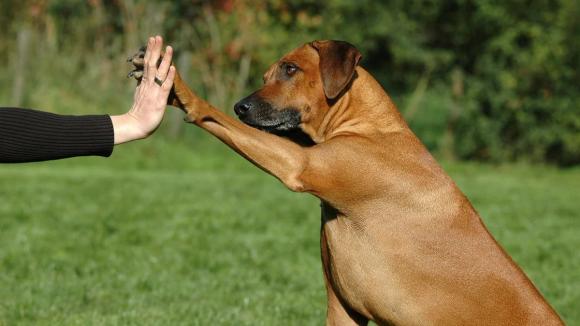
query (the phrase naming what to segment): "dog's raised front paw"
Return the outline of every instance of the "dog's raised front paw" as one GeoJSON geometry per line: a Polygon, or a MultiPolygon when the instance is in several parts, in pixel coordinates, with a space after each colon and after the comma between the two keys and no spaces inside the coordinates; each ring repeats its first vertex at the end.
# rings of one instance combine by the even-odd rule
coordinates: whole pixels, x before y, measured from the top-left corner
{"type": "Polygon", "coordinates": [[[129,72],[127,76],[129,78],[134,78],[138,81],[142,80],[143,75],[144,59],[146,48],[146,46],[142,46],[138,51],[137,53],[127,59],[127,62],[129,62],[133,64],[135,68],[135,69],[129,72]]]}

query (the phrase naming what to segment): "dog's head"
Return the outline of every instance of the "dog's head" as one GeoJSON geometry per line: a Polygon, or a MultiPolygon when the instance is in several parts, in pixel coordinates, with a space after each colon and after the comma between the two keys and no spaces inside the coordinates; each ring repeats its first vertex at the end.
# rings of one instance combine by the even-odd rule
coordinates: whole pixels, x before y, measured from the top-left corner
{"type": "Polygon", "coordinates": [[[297,48],[272,65],[263,76],[264,83],[263,87],[235,104],[234,111],[243,122],[260,129],[268,131],[283,131],[297,129],[303,124],[307,123],[325,114],[331,104],[346,91],[356,74],[355,69],[361,58],[360,52],[351,44],[341,41],[315,41],[297,48]]]}

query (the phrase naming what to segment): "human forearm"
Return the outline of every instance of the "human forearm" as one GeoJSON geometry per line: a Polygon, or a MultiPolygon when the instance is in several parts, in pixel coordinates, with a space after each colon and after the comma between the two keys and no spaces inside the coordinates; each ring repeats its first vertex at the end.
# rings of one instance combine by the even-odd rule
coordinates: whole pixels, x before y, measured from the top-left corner
{"type": "Polygon", "coordinates": [[[147,137],[156,130],[162,120],[175,73],[175,68],[170,68],[173,49],[168,47],[158,69],[157,63],[161,55],[162,38],[158,36],[149,38],[147,49],[141,59],[146,68],[139,85],[136,90],[132,107],[127,113],[110,117],[106,115],[74,116],[67,116],[38,111],[16,108],[0,108],[0,163],[13,163],[51,160],[70,157],[94,155],[107,156],[111,154],[114,144],[119,144],[147,137]]]}
{"type": "Polygon", "coordinates": [[[108,156],[112,153],[114,136],[111,120],[107,115],[76,116],[66,116],[26,109],[16,108],[0,108],[0,163],[12,163],[40,161],[58,159],[76,156],[108,156]]]}

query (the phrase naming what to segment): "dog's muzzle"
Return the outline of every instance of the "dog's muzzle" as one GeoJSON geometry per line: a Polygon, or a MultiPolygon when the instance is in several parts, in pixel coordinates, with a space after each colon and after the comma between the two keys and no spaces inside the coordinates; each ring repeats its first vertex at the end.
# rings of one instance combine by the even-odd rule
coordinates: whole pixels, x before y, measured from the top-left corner
{"type": "Polygon", "coordinates": [[[235,104],[234,109],[235,112],[241,121],[256,128],[268,131],[277,131],[298,129],[301,121],[299,111],[291,108],[287,108],[279,110],[272,107],[273,106],[254,94],[252,94],[235,104]]]}

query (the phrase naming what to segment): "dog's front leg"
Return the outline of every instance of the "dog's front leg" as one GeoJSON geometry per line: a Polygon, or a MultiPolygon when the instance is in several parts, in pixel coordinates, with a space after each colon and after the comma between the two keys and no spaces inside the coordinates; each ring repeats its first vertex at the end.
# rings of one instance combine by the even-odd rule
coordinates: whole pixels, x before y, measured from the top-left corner
{"type": "Polygon", "coordinates": [[[235,119],[210,105],[192,92],[182,79],[176,76],[174,84],[174,90],[177,97],[187,115],[186,120],[197,125],[211,133],[234,150],[260,168],[276,177],[291,190],[301,192],[307,190],[307,186],[301,178],[302,173],[307,167],[309,163],[308,154],[304,148],[289,140],[251,127],[235,119]]]}
{"type": "MultiPolygon", "coordinates": [[[[262,169],[278,178],[290,189],[294,191],[306,191],[306,186],[300,176],[309,164],[307,152],[300,146],[288,140],[256,129],[244,124],[237,120],[216,109],[193,93],[176,71],[171,97],[168,104],[175,106],[186,112],[187,116],[186,120],[195,124],[210,132],[240,154],[262,169]]],[[[128,75],[140,81],[143,74],[145,49],[144,47],[127,60],[137,68],[128,75]]]]}

